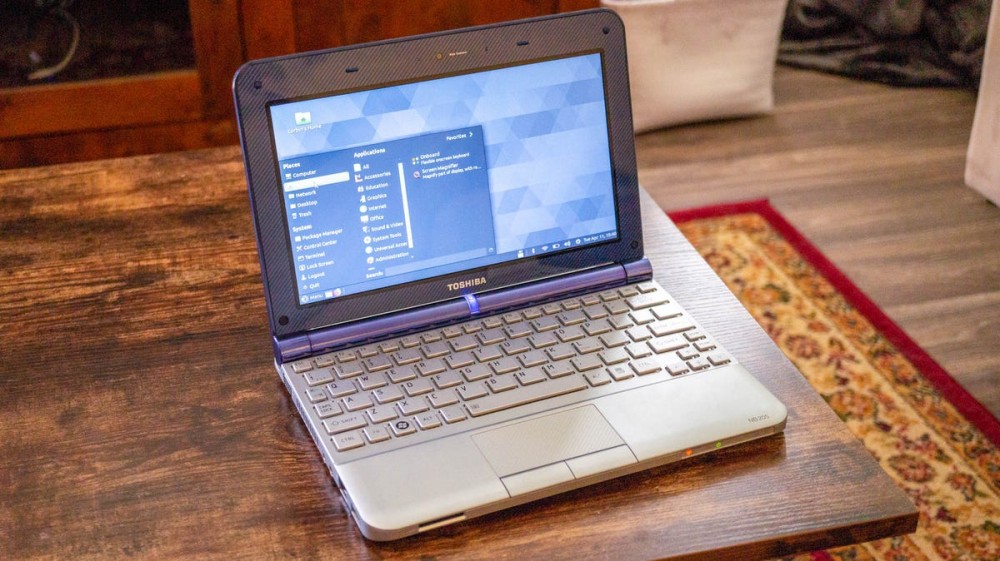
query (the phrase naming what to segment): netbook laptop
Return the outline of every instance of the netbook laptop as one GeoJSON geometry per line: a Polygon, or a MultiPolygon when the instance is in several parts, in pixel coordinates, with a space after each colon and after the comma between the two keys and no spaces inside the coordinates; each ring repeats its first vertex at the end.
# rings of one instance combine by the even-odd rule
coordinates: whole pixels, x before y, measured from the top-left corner
{"type": "Polygon", "coordinates": [[[644,256],[623,25],[612,11],[595,10],[249,62],[235,76],[234,91],[277,370],[341,492],[346,509],[367,539],[396,539],[783,430],[787,410],[654,280],[650,263],[644,256]]]}

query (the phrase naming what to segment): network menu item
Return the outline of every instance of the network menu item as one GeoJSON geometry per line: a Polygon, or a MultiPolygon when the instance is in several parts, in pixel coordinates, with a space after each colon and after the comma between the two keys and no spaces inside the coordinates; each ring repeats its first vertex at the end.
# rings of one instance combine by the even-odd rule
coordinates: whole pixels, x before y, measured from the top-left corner
{"type": "Polygon", "coordinates": [[[290,159],[279,162],[300,304],[304,304],[461,270],[495,254],[495,239],[482,128],[476,126],[290,159]]]}

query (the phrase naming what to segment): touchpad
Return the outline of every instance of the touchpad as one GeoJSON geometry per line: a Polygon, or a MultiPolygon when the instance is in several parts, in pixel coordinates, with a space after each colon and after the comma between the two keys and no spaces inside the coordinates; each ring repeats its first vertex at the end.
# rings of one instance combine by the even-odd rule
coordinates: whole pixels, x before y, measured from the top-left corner
{"type": "Polygon", "coordinates": [[[477,434],[471,437],[501,478],[516,473],[624,444],[623,440],[593,404],[534,419],[477,434]]]}

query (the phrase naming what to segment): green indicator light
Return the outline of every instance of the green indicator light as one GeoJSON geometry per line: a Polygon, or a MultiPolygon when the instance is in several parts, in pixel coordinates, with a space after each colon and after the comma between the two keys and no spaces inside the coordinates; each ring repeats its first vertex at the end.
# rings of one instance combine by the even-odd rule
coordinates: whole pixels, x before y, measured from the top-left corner
{"type": "Polygon", "coordinates": [[[718,441],[717,443],[716,441],[715,448],[717,449],[721,448],[723,445],[722,441],[718,441]]]}

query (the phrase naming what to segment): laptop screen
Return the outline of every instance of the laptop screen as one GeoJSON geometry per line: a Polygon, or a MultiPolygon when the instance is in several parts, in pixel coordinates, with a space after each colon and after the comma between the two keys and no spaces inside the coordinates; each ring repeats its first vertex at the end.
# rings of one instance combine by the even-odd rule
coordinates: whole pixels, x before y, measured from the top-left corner
{"type": "Polygon", "coordinates": [[[611,156],[601,54],[591,53],[322,97],[270,104],[268,108],[281,188],[299,306],[512,260],[525,259],[618,239],[611,156]]]}

